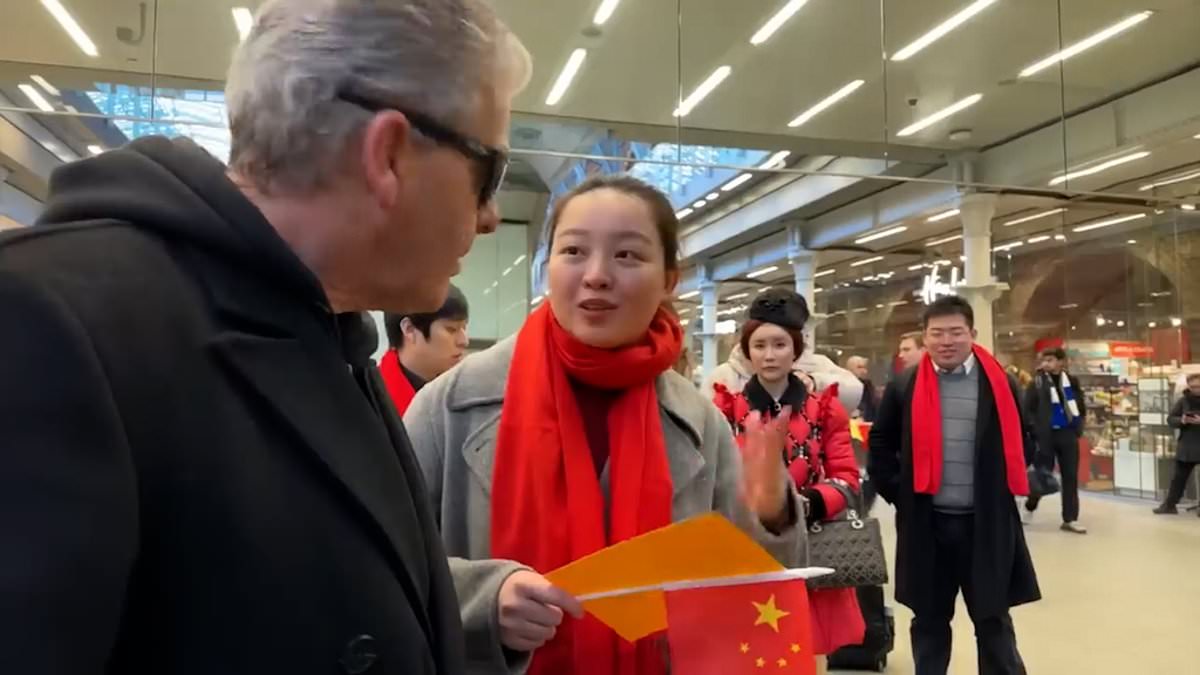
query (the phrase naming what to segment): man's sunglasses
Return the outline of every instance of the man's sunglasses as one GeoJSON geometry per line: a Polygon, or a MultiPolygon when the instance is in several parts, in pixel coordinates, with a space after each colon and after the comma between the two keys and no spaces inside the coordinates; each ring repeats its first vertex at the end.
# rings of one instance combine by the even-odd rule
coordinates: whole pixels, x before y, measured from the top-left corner
{"type": "Polygon", "coordinates": [[[394,110],[403,113],[414,129],[434,142],[451,148],[461,153],[475,164],[479,183],[478,206],[482,208],[492,201],[503,181],[509,165],[509,159],[507,151],[483,143],[460,133],[424,114],[407,110],[390,104],[363,97],[351,92],[340,91],[337,98],[372,112],[394,110]]]}

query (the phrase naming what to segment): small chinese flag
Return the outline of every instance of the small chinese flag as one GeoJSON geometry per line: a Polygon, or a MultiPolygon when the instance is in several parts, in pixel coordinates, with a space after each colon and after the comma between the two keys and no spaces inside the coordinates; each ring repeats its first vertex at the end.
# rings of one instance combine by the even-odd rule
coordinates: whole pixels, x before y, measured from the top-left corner
{"type": "Polygon", "coordinates": [[[673,672],[689,675],[731,675],[773,673],[786,673],[790,675],[814,675],[815,668],[807,593],[803,579],[776,582],[710,587],[667,592],[666,597],[668,620],[668,634],[673,672]]]}

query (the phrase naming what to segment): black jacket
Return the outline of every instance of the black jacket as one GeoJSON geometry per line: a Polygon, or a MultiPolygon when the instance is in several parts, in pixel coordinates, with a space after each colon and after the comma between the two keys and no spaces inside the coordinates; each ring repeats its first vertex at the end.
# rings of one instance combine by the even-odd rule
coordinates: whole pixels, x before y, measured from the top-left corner
{"type": "Polygon", "coordinates": [[[1186,413],[1200,414],[1200,398],[1185,392],[1173,407],[1168,418],[1168,422],[1170,426],[1179,430],[1179,435],[1176,453],[1176,459],[1179,461],[1200,463],[1200,425],[1184,425],[1181,420],[1186,413]]]}
{"type": "Polygon", "coordinates": [[[462,672],[463,641],[454,590],[419,472],[402,426],[367,363],[346,361],[341,331],[315,278],[224,174],[224,167],[191,142],[153,138],[56,170],[42,223],[0,237],[0,383],[0,673],[150,675],[361,673],[405,675],[462,672]]]}
{"type": "MultiPolygon", "coordinates": [[[[1034,431],[1040,448],[1045,449],[1052,447],[1050,436],[1052,429],[1052,402],[1050,391],[1055,383],[1048,374],[1040,370],[1035,374],[1033,382],[1026,388],[1024,399],[1024,412],[1034,431]]],[[[1084,433],[1087,414],[1084,393],[1076,377],[1068,373],[1068,377],[1079,411],[1079,417],[1072,429],[1078,438],[1084,433]]]]}
{"type": "MultiPolygon", "coordinates": [[[[1040,599],[1040,592],[1013,496],[1007,485],[1003,449],[993,391],[986,377],[981,372],[976,433],[975,490],[974,609],[980,617],[995,616],[1010,607],[1040,599]]],[[[910,369],[889,383],[881,400],[878,417],[870,432],[868,472],[880,495],[896,507],[897,544],[896,555],[896,600],[921,613],[936,599],[932,495],[916,494],[913,487],[912,439],[912,401],[915,369],[910,369]]],[[[1000,395],[1011,395],[1020,410],[1016,382],[1009,378],[1009,390],[1000,395]]],[[[1021,420],[1027,458],[1031,450],[1028,429],[1021,420]]],[[[923,420],[918,422],[940,424],[940,420],[923,420]]]]}

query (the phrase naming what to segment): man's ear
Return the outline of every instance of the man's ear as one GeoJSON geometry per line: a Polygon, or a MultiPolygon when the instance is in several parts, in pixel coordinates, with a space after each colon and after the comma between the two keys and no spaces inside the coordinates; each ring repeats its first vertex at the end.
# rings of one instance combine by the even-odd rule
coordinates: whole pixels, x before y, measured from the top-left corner
{"type": "Polygon", "coordinates": [[[410,318],[406,317],[402,319],[400,324],[401,330],[404,336],[404,341],[406,345],[415,343],[420,332],[413,323],[410,318]]]}
{"type": "Polygon", "coordinates": [[[972,327],[971,332],[971,336],[973,341],[977,339],[978,337],[978,331],[972,327]]]}
{"type": "Polygon", "coordinates": [[[681,273],[678,269],[666,270],[665,289],[668,295],[674,295],[675,292],[681,277],[681,273]]]}
{"type": "Polygon", "coordinates": [[[411,125],[403,114],[397,111],[385,111],[378,114],[365,126],[361,135],[360,166],[372,197],[381,210],[391,210],[399,198],[402,179],[400,169],[405,153],[412,151],[411,137],[411,125]]]}

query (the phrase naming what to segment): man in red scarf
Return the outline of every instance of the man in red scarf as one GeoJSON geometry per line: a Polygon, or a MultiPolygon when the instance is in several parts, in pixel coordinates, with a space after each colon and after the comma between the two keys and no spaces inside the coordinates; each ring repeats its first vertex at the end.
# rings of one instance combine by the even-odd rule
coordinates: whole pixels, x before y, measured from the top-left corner
{"type": "Polygon", "coordinates": [[[950,295],[930,303],[921,319],[927,355],[887,386],[870,439],[869,473],[880,494],[897,509],[896,597],[916,613],[911,630],[916,675],[946,675],[951,653],[951,621],[960,589],[976,628],[980,675],[1023,675],[1026,671],[1018,652],[1009,607],[1041,599],[1036,577],[1024,539],[1014,497],[1027,494],[1028,434],[1021,417],[1016,385],[992,355],[974,342],[973,310],[965,300],[950,295]]]}
{"type": "Polygon", "coordinates": [[[469,317],[469,303],[461,290],[451,283],[447,298],[440,309],[435,312],[415,314],[386,314],[384,323],[390,347],[382,357],[380,364],[381,375],[399,415],[403,416],[415,395],[427,383],[462,361],[469,343],[467,332],[469,317]]]}

